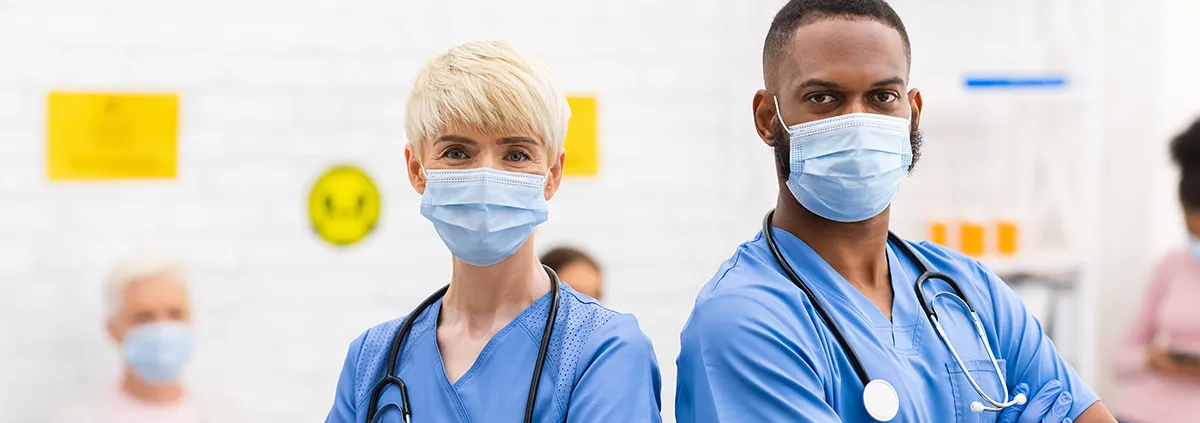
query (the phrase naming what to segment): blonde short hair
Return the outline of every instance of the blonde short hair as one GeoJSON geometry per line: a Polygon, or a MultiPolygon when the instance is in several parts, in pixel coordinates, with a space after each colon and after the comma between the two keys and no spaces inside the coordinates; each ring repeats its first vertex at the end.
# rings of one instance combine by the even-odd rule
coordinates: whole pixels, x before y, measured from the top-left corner
{"type": "Polygon", "coordinates": [[[164,277],[182,283],[186,283],[184,276],[184,266],[180,263],[167,257],[149,254],[140,254],[119,262],[108,274],[105,280],[105,312],[108,317],[112,317],[122,306],[122,298],[128,285],[135,281],[152,277],[164,277]]]}
{"type": "Polygon", "coordinates": [[[561,152],[571,111],[566,98],[550,72],[537,60],[516,50],[506,43],[497,41],[478,41],[459,45],[429,60],[416,76],[406,109],[406,129],[408,140],[420,158],[423,146],[453,125],[461,125],[487,133],[506,134],[528,133],[540,136],[554,159],[561,152]]]}

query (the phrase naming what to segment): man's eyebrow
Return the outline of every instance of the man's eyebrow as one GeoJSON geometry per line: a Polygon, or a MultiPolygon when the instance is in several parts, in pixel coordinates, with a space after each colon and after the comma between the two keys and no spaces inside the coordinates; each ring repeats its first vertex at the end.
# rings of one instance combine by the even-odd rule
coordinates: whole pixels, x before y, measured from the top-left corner
{"type": "Polygon", "coordinates": [[[902,85],[906,82],[902,78],[898,77],[894,77],[889,79],[888,79],[877,82],[873,84],[873,87],[881,87],[893,85],[902,85]]]}
{"type": "MultiPolygon", "coordinates": [[[[810,79],[801,83],[799,87],[803,88],[808,87],[819,87],[833,89],[837,89],[841,86],[834,82],[817,79],[810,79]]],[[[903,85],[905,82],[903,78],[897,77],[891,78],[879,81],[873,84],[872,87],[880,87],[894,85],[903,85]]]]}
{"type": "Polygon", "coordinates": [[[802,82],[799,86],[800,88],[811,87],[821,87],[825,88],[836,89],[840,87],[839,85],[833,82],[823,80],[815,79],[809,79],[802,82]]]}

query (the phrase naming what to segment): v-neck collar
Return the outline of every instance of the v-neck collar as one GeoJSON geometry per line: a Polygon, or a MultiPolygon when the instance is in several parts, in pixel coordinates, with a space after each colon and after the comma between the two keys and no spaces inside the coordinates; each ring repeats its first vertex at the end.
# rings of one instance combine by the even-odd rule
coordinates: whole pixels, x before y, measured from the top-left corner
{"type": "Polygon", "coordinates": [[[823,301],[835,301],[840,303],[864,321],[878,329],[892,329],[911,326],[914,322],[917,308],[911,287],[916,278],[900,261],[895,250],[904,246],[895,246],[889,241],[884,251],[887,257],[889,277],[893,291],[890,321],[878,306],[852,285],[806,243],[791,233],[779,228],[771,228],[772,234],[779,245],[781,251],[798,276],[812,289],[820,293],[823,301]]]}
{"type": "Polygon", "coordinates": [[[432,342],[441,381],[455,393],[454,397],[461,407],[461,401],[458,397],[457,390],[478,373],[486,365],[491,354],[502,339],[521,324],[522,320],[526,319],[532,314],[544,307],[550,300],[551,292],[548,292],[525,309],[517,316],[491,337],[477,356],[468,370],[453,383],[450,383],[449,378],[445,371],[445,366],[437,339],[437,327],[440,320],[441,300],[432,305],[429,314],[434,320],[431,330],[430,342],[432,342]]]}

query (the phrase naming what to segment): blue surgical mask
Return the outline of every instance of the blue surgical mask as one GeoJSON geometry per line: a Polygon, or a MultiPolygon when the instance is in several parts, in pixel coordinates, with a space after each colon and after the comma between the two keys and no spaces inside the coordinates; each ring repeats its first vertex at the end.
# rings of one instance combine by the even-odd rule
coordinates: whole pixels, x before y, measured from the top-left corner
{"type": "MultiPolygon", "coordinates": [[[[795,125],[787,129],[790,136],[790,171],[786,185],[798,202],[808,210],[826,219],[839,222],[859,222],[878,215],[891,203],[912,162],[909,120],[885,115],[862,113],[853,113],[795,125]]],[[[776,99],[777,114],[779,109],[776,99]]]]}
{"type": "Polygon", "coordinates": [[[1191,256],[1196,260],[1200,261],[1200,237],[1197,236],[1189,232],[1188,237],[1188,250],[1191,256]]]}
{"type": "Polygon", "coordinates": [[[165,384],[179,380],[184,366],[191,357],[194,346],[192,333],[188,325],[180,322],[159,322],[140,325],[126,333],[122,347],[125,361],[139,378],[153,384],[165,384]]]}
{"type": "Polygon", "coordinates": [[[468,264],[479,267],[494,265],[513,255],[530,236],[535,226],[548,220],[548,210],[544,192],[546,175],[503,171],[484,167],[460,170],[424,170],[427,181],[421,204],[421,214],[433,223],[436,231],[453,254],[468,264]]]}

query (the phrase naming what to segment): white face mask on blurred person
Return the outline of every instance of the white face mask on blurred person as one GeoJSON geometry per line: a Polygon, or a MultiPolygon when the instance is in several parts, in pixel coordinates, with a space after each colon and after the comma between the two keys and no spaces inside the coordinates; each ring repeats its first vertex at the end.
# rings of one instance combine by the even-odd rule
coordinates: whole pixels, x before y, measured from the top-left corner
{"type": "Polygon", "coordinates": [[[180,379],[185,365],[191,358],[194,347],[194,342],[191,329],[187,324],[179,322],[159,322],[144,324],[132,329],[127,333],[122,344],[122,349],[125,360],[137,377],[148,383],[158,385],[176,382],[180,379]]]}
{"type": "Polygon", "coordinates": [[[1188,232],[1188,251],[1193,258],[1200,261],[1200,237],[1197,236],[1188,232]]]}

